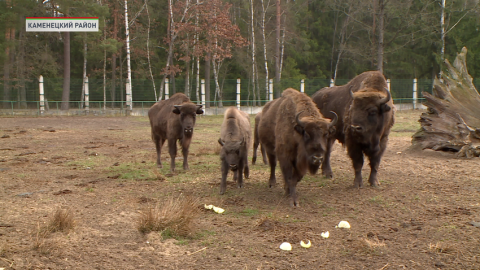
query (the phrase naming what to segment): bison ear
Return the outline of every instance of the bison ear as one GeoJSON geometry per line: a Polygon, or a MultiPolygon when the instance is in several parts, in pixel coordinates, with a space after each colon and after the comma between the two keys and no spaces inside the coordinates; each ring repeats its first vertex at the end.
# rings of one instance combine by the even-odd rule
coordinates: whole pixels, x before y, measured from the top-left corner
{"type": "Polygon", "coordinates": [[[303,132],[305,132],[303,127],[297,124],[296,126],[295,124],[294,130],[298,133],[302,135],[305,133],[303,132]]]}
{"type": "Polygon", "coordinates": [[[223,142],[221,138],[219,138],[218,141],[221,146],[224,146],[225,142],[224,144],[224,140],[223,142]]]}
{"type": "Polygon", "coordinates": [[[176,114],[180,114],[181,113],[180,110],[182,106],[180,105],[174,105],[174,109],[171,111],[176,114]]]}
{"type": "Polygon", "coordinates": [[[333,126],[329,128],[329,135],[333,135],[336,131],[336,127],[334,126],[333,126]]]}
{"type": "Polygon", "coordinates": [[[205,112],[202,110],[202,106],[204,105],[196,105],[197,107],[196,114],[202,114],[205,112]]]}
{"type": "Polygon", "coordinates": [[[387,112],[391,110],[391,107],[387,104],[382,104],[381,107],[381,111],[383,112],[387,112]]]}

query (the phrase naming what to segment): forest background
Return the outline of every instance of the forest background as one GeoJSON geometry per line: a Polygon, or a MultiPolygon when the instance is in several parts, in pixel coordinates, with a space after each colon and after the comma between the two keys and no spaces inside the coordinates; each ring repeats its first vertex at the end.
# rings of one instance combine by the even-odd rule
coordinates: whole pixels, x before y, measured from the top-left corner
{"type": "Polygon", "coordinates": [[[98,99],[112,102],[125,100],[125,83],[131,71],[133,99],[154,101],[163,98],[166,78],[170,83],[170,95],[176,92],[184,92],[194,100],[199,100],[200,79],[205,79],[207,100],[225,100],[224,91],[228,88],[233,94],[236,78],[242,78],[242,87],[248,88],[248,98],[256,105],[267,99],[268,79],[274,79],[275,98],[292,82],[297,90],[301,79],[309,80],[311,92],[326,86],[331,78],[339,85],[366,70],[381,70],[391,81],[416,78],[430,81],[441,73],[443,59],[452,59],[465,45],[469,51],[467,57],[468,70],[473,78],[480,78],[480,13],[479,0],[243,0],[0,0],[0,66],[2,70],[0,84],[0,99],[4,101],[16,101],[19,108],[26,108],[28,100],[38,100],[38,79],[41,74],[49,87],[46,94],[50,100],[62,100],[62,109],[69,109],[69,101],[84,101],[83,81],[86,76],[98,93],[98,99]],[[100,31],[93,33],[25,32],[25,17],[63,17],[99,17],[100,31]]]}

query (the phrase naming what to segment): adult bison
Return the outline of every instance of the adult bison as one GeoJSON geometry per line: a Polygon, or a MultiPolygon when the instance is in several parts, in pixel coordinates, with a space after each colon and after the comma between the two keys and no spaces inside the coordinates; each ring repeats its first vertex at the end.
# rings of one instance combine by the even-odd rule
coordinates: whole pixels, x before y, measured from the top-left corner
{"type": "Polygon", "coordinates": [[[286,195],[290,195],[293,206],[299,206],[296,190],[297,183],[301,180],[308,170],[311,174],[315,174],[323,160],[327,145],[328,138],[334,131],[334,126],[337,120],[335,113],[332,121],[324,118],[309,96],[289,87],[283,92],[281,97],[266,104],[263,110],[258,129],[260,142],[265,148],[271,169],[269,183],[270,188],[276,184],[275,173],[276,161],[278,158],[285,184],[284,186],[286,195]]]}
{"type": "Polygon", "coordinates": [[[157,157],[157,165],[160,169],[162,167],[161,158],[161,149],[165,141],[168,140],[168,147],[171,160],[171,172],[175,172],[175,159],[177,152],[177,140],[180,142],[184,159],[183,162],[183,167],[186,171],[188,168],[188,162],[187,158],[195,124],[196,114],[203,114],[202,105],[196,105],[190,101],[188,97],[182,93],[173,94],[170,99],[157,102],[149,109],[148,114],[150,120],[152,140],[154,141],[156,147],[157,157]]]}
{"type": "Polygon", "coordinates": [[[386,81],[382,73],[378,71],[367,71],[357,76],[347,84],[342,86],[326,87],[316,92],[312,97],[313,100],[322,113],[328,117],[330,111],[336,112],[339,118],[336,124],[336,129],[335,136],[330,139],[328,143],[325,159],[322,164],[322,174],[328,177],[333,177],[330,162],[330,155],[335,139],[346,146],[348,154],[352,161],[355,172],[354,187],[363,187],[361,170],[362,170],[365,155],[369,158],[371,171],[369,179],[370,186],[378,186],[377,173],[381,158],[387,146],[389,132],[394,123],[393,103],[390,92],[388,91],[386,81]]]}
{"type": "Polygon", "coordinates": [[[253,154],[252,160],[252,164],[255,165],[257,157],[257,150],[259,145],[260,145],[260,149],[262,156],[262,157],[264,164],[268,164],[266,155],[265,148],[260,143],[258,133],[258,125],[259,125],[262,113],[263,112],[260,112],[256,114],[255,118],[254,135],[253,154]]]}
{"type": "Polygon", "coordinates": [[[222,147],[220,152],[222,177],[221,181],[220,194],[224,194],[226,190],[226,180],[229,169],[234,173],[234,180],[237,181],[237,185],[239,188],[243,188],[243,173],[247,179],[249,177],[248,156],[248,152],[250,148],[251,140],[251,129],[250,120],[248,114],[239,110],[235,107],[230,107],[225,111],[224,120],[221,126],[221,133],[218,141],[222,147]]]}

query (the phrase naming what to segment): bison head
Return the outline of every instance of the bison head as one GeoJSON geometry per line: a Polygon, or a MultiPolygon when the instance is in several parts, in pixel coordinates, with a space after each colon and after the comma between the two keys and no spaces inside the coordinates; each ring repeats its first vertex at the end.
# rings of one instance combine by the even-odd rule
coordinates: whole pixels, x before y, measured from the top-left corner
{"type": "Polygon", "coordinates": [[[353,100],[350,108],[347,114],[349,118],[349,120],[345,127],[347,134],[351,134],[353,139],[363,144],[370,145],[373,151],[378,151],[379,143],[380,138],[385,125],[385,114],[391,110],[391,93],[386,89],[387,97],[382,93],[375,90],[365,89],[354,93],[356,94],[351,93],[353,100]]]}
{"type": "Polygon", "coordinates": [[[195,124],[196,120],[196,114],[203,114],[202,105],[196,105],[192,103],[185,103],[181,105],[174,105],[173,113],[180,115],[180,120],[182,127],[183,134],[187,136],[187,137],[192,135],[193,133],[193,128],[195,124]]]}
{"type": "Polygon", "coordinates": [[[302,136],[302,139],[309,170],[311,174],[315,174],[321,164],[322,164],[327,145],[328,137],[335,133],[335,125],[338,119],[337,113],[333,112],[335,118],[329,123],[323,119],[312,119],[309,117],[304,120],[300,120],[300,114],[303,112],[298,112],[295,118],[296,123],[294,128],[296,132],[302,136]]]}
{"type": "Polygon", "coordinates": [[[218,141],[219,143],[222,147],[220,154],[221,159],[225,161],[231,171],[235,171],[239,168],[239,164],[245,154],[246,148],[246,142],[245,140],[239,141],[229,141],[225,142],[220,138],[218,141]]]}

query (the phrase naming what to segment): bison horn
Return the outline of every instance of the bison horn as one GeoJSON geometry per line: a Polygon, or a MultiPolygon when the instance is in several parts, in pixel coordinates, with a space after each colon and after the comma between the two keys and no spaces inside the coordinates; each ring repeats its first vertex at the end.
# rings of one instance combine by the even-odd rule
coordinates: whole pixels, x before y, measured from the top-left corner
{"type": "Polygon", "coordinates": [[[175,105],[173,106],[179,110],[182,108],[182,105],[175,105]]]}
{"type": "Polygon", "coordinates": [[[299,117],[302,112],[303,114],[303,111],[300,111],[300,112],[296,114],[295,120],[297,124],[303,128],[304,128],[304,123],[300,121],[299,117]]]}
{"type": "Polygon", "coordinates": [[[387,97],[380,99],[378,103],[379,105],[387,103],[389,100],[390,102],[391,96],[390,90],[389,92],[387,88],[387,97]]]}
{"type": "Polygon", "coordinates": [[[338,120],[338,116],[334,111],[330,111],[330,114],[331,112],[334,116],[334,117],[331,121],[331,122],[328,126],[329,128],[335,126],[335,124],[336,124],[338,120]]]}
{"type": "Polygon", "coordinates": [[[354,94],[350,89],[349,91],[350,95],[353,100],[354,98],[354,94]]]}

